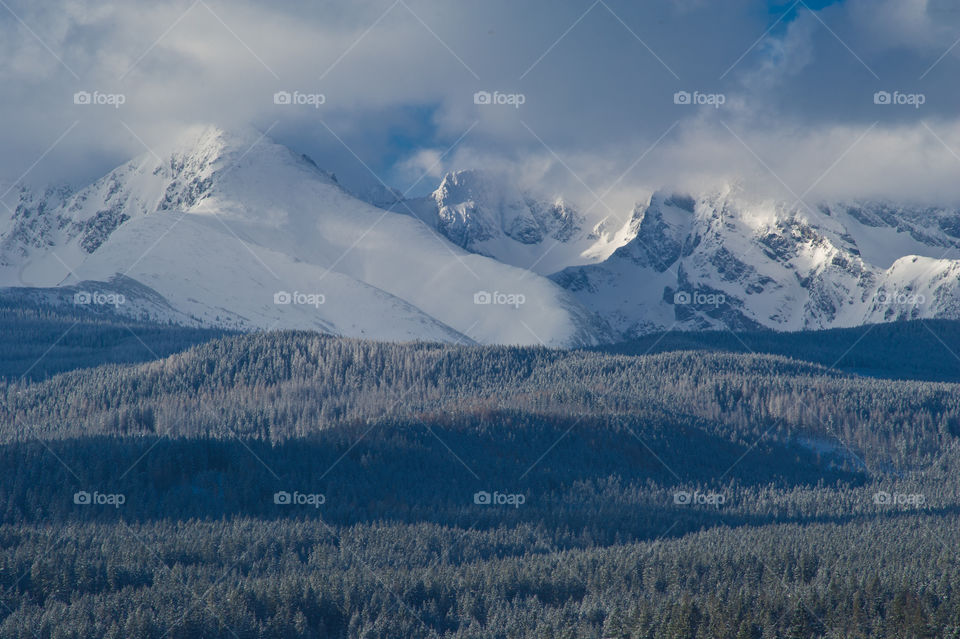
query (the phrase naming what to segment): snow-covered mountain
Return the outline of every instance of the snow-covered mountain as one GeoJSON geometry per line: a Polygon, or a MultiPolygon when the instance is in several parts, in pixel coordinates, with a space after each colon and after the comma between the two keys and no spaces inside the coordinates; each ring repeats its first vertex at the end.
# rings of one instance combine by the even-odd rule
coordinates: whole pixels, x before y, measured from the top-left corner
{"type": "Polygon", "coordinates": [[[136,158],[78,192],[56,187],[37,194],[21,189],[13,205],[0,210],[0,286],[29,288],[32,297],[47,289],[56,303],[108,304],[118,313],[175,322],[243,329],[306,328],[342,335],[394,340],[416,339],[489,343],[542,343],[558,346],[585,345],[658,330],[771,328],[781,330],[839,327],[909,318],[960,318],[960,210],[896,205],[887,202],[821,203],[815,208],[753,198],[733,187],[695,196],[659,192],[633,209],[625,224],[599,220],[562,198],[537,197],[515,186],[508,178],[474,170],[449,173],[429,197],[409,200],[388,187],[352,195],[310,160],[253,132],[207,128],[190,132],[163,153],[136,158]]]}
{"type": "Polygon", "coordinates": [[[790,330],[842,327],[892,320],[941,317],[960,318],[960,210],[897,206],[875,202],[822,204],[815,209],[768,201],[756,202],[728,187],[723,192],[697,197],[656,192],[647,204],[637,207],[630,222],[633,238],[600,264],[567,268],[551,276],[625,336],[666,329],[768,328],[790,330]]]}
{"type": "Polygon", "coordinates": [[[148,154],[123,165],[76,194],[58,190],[36,195],[22,191],[19,202],[0,224],[0,286],[85,286],[79,303],[95,303],[127,281],[137,284],[116,308],[121,312],[244,329],[311,328],[337,334],[396,340],[418,339],[488,343],[542,343],[564,346],[593,343],[604,336],[602,325],[570,295],[549,280],[461,249],[412,217],[389,213],[356,199],[310,160],[251,131],[231,132],[210,127],[190,134],[157,157],[148,154]],[[142,286],[158,295],[142,305],[142,286]],[[167,318],[157,309],[173,309],[167,318]],[[109,282],[98,291],[96,282],[109,282]]]}
{"type": "Polygon", "coordinates": [[[393,206],[394,210],[410,212],[455,244],[474,253],[490,256],[502,262],[546,275],[569,266],[594,263],[607,257],[628,238],[618,234],[602,222],[588,223],[588,218],[563,198],[543,199],[522,191],[504,175],[474,170],[465,170],[448,173],[434,192],[427,197],[403,202],[393,206]]]}

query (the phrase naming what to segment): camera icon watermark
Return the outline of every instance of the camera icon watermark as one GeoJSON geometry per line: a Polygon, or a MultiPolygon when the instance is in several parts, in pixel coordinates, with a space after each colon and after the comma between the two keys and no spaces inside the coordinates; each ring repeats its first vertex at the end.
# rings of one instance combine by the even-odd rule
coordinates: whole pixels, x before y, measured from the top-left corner
{"type": "Polygon", "coordinates": [[[700,307],[707,306],[712,306],[716,308],[726,303],[726,297],[723,293],[704,292],[696,290],[691,291],[681,290],[674,293],[673,302],[675,306],[696,306],[700,307]]]}
{"type": "Polygon", "coordinates": [[[76,105],[88,106],[86,105],[107,106],[112,106],[117,109],[127,102],[125,94],[119,93],[104,93],[97,91],[79,91],[73,94],[73,103],[76,105]]]}
{"type": "Polygon", "coordinates": [[[673,496],[673,502],[677,505],[706,505],[713,506],[718,508],[726,502],[726,496],[722,493],[703,493],[699,491],[690,492],[688,491],[676,491],[673,496]]]}
{"type": "Polygon", "coordinates": [[[102,306],[107,305],[117,307],[126,303],[126,299],[124,295],[119,293],[113,293],[78,291],[73,295],[73,303],[78,306],[95,305],[102,306]]]}
{"type": "Polygon", "coordinates": [[[279,491],[274,493],[273,498],[273,503],[279,505],[287,505],[310,506],[317,508],[326,502],[326,496],[321,493],[302,493],[298,491],[289,492],[287,491],[279,491]]]}
{"type": "Polygon", "coordinates": [[[473,301],[475,305],[502,305],[511,306],[517,309],[526,302],[526,298],[524,294],[520,293],[505,293],[497,291],[492,292],[484,291],[479,291],[473,294],[473,301]]]}
{"type": "Polygon", "coordinates": [[[925,504],[925,495],[918,493],[892,493],[884,491],[878,491],[873,496],[873,502],[878,505],[885,506],[904,506],[918,508],[925,504]]]}
{"type": "Polygon", "coordinates": [[[282,90],[274,93],[273,97],[273,101],[275,105],[311,106],[318,110],[322,104],[326,104],[326,98],[324,94],[320,93],[306,93],[298,91],[288,91],[282,90]]]}
{"type": "Polygon", "coordinates": [[[102,493],[95,491],[93,493],[81,490],[73,494],[73,503],[77,505],[106,505],[118,508],[126,502],[126,498],[124,494],[118,493],[102,493]]]}
{"type": "Polygon", "coordinates": [[[518,508],[526,502],[526,495],[518,493],[517,494],[483,491],[479,491],[473,494],[473,502],[477,505],[487,505],[510,506],[518,508]]]}
{"type": "Polygon", "coordinates": [[[305,293],[297,291],[290,292],[286,291],[276,291],[273,296],[273,301],[275,305],[303,305],[318,307],[326,303],[325,295],[318,293],[305,293]]]}
{"type": "Polygon", "coordinates": [[[726,95],[722,93],[704,93],[697,91],[692,92],[684,91],[676,91],[673,96],[673,102],[677,105],[711,106],[718,109],[726,103],[726,95]]]}
{"type": "Polygon", "coordinates": [[[912,307],[923,306],[926,302],[926,296],[922,294],[917,294],[906,292],[897,292],[893,293],[881,290],[877,292],[874,298],[876,305],[885,306],[901,306],[912,307]]]}
{"type": "Polygon", "coordinates": [[[887,91],[878,91],[874,93],[873,100],[874,104],[885,106],[889,105],[904,106],[912,106],[918,110],[921,106],[926,103],[926,96],[922,93],[905,93],[898,91],[889,92],[887,91]]]}
{"type": "Polygon", "coordinates": [[[499,105],[512,106],[518,109],[526,102],[526,98],[525,94],[519,93],[502,93],[498,91],[491,92],[487,91],[479,91],[473,94],[474,105],[499,105]]]}

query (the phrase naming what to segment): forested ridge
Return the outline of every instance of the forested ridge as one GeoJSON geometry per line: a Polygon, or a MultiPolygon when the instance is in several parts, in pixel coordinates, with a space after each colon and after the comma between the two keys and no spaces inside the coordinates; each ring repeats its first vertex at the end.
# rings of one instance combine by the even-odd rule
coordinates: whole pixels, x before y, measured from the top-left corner
{"type": "Polygon", "coordinates": [[[903,321],[820,331],[803,331],[786,333],[770,331],[717,331],[653,333],[631,341],[601,346],[595,350],[603,352],[638,355],[682,350],[739,353],[763,353],[787,356],[858,374],[897,379],[918,379],[934,381],[960,381],[960,360],[955,346],[960,340],[960,322],[949,320],[924,320],[920,321],[903,321]]]}
{"type": "MultiPolygon", "coordinates": [[[[960,487],[960,386],[950,380],[942,353],[914,380],[896,360],[897,348],[911,358],[916,344],[896,340],[926,330],[919,326],[888,331],[883,376],[873,366],[868,377],[830,366],[819,349],[804,362],[795,343],[775,354],[702,347],[632,355],[637,343],[606,352],[365,342],[299,332],[205,336],[143,325],[175,351],[157,358],[127,353],[112,361],[73,366],[65,360],[42,376],[8,376],[0,384],[0,637],[659,637],[960,637],[960,487]]],[[[952,350],[959,348],[952,323],[930,325],[952,350]]],[[[18,353],[36,348],[18,332],[18,353]]]]}
{"type": "Polygon", "coordinates": [[[167,325],[121,317],[106,308],[68,304],[52,305],[11,289],[0,289],[0,379],[24,378],[30,380],[43,379],[64,371],[94,367],[101,364],[140,362],[157,359],[224,335],[227,331],[167,325]]]}

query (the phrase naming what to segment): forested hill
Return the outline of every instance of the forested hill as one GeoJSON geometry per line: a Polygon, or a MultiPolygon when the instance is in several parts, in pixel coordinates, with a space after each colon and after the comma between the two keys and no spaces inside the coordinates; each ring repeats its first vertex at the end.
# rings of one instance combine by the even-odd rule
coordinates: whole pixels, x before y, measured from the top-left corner
{"type": "MultiPolygon", "coordinates": [[[[781,355],[698,348],[641,355],[528,348],[378,343],[296,332],[216,336],[156,326],[156,339],[172,350],[155,360],[125,349],[115,363],[78,362],[55,348],[48,374],[0,380],[0,637],[298,637],[598,638],[940,637],[960,628],[960,486],[960,384],[864,376],[781,355]]],[[[111,319],[86,324],[86,348],[125,327],[111,319]]],[[[32,344],[23,324],[10,350],[38,348],[45,331],[32,344]]]]}
{"type": "Polygon", "coordinates": [[[108,307],[97,305],[74,305],[70,296],[59,292],[43,295],[9,289],[0,289],[0,379],[15,379],[21,377],[32,380],[43,379],[60,372],[110,363],[144,362],[178,352],[194,345],[225,335],[226,331],[161,324],[119,316],[108,307]]]}
{"type": "Polygon", "coordinates": [[[623,416],[651,421],[691,419],[726,438],[749,443],[765,432],[767,437],[840,437],[867,462],[898,465],[931,458],[955,432],[960,414],[960,395],[952,384],[912,381],[894,381],[846,374],[829,368],[772,355],[685,351],[639,357],[537,348],[447,346],[431,344],[388,344],[336,338],[308,333],[287,332],[226,337],[211,341],[157,361],[133,365],[111,365],[65,373],[40,382],[13,381],[0,388],[3,398],[0,413],[2,439],[82,437],[94,435],[245,436],[270,441],[306,436],[337,426],[390,417],[467,418],[503,410],[545,416],[623,416]],[[895,440],[909,431],[912,447],[899,451],[895,440]],[[863,409],[869,406],[870,421],[863,420],[863,409]],[[15,424],[32,424],[29,430],[15,424]]]}
{"type": "Polygon", "coordinates": [[[920,320],[859,326],[851,328],[781,333],[770,331],[739,332],[723,331],[655,333],[638,339],[597,348],[599,352],[639,355],[685,350],[736,353],[761,353],[781,355],[863,375],[902,379],[913,379],[937,381],[960,381],[960,322],[949,320],[920,320]]]}

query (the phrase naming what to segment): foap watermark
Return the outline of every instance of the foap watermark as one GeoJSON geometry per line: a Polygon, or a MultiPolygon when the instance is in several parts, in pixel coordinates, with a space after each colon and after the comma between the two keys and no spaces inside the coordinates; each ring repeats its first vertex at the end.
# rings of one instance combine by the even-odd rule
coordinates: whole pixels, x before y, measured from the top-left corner
{"type": "Polygon", "coordinates": [[[307,293],[296,291],[291,292],[285,291],[277,291],[273,297],[275,305],[299,305],[314,306],[316,309],[326,301],[325,295],[318,293],[307,293]]]}
{"type": "Polygon", "coordinates": [[[687,491],[676,491],[673,496],[674,504],[681,505],[708,505],[718,507],[724,504],[726,500],[726,494],[710,492],[706,493],[698,491],[691,492],[687,491]]]}
{"type": "Polygon", "coordinates": [[[876,305],[891,306],[923,306],[926,302],[926,296],[922,294],[918,294],[906,292],[889,292],[880,290],[874,297],[876,305]]]}
{"type": "Polygon", "coordinates": [[[525,94],[519,93],[502,93],[498,91],[491,92],[487,91],[479,91],[473,94],[474,104],[479,105],[493,105],[512,106],[517,109],[526,102],[526,98],[525,94]]]}
{"type": "Polygon", "coordinates": [[[90,305],[111,306],[118,307],[126,302],[125,296],[120,293],[108,293],[96,291],[89,292],[87,291],[79,291],[74,294],[73,301],[75,305],[90,305]]]}
{"type": "Polygon", "coordinates": [[[274,504],[281,505],[310,506],[317,508],[326,502],[326,496],[321,493],[302,493],[298,491],[289,492],[287,491],[279,491],[274,493],[273,500],[274,504]]]}
{"type": "Polygon", "coordinates": [[[687,291],[681,290],[674,293],[674,305],[681,306],[711,306],[718,307],[722,305],[726,302],[726,298],[724,294],[720,293],[697,291],[699,290],[687,291]]]}
{"type": "Polygon", "coordinates": [[[75,92],[73,96],[73,101],[75,105],[111,106],[118,109],[126,102],[126,98],[125,94],[119,93],[105,93],[98,91],[84,91],[75,92]]]}
{"type": "Polygon", "coordinates": [[[478,291],[473,295],[474,304],[479,305],[500,305],[511,306],[518,308],[525,303],[526,299],[525,295],[521,293],[505,293],[497,291],[492,292],[484,291],[478,291]]]}
{"type": "Polygon", "coordinates": [[[905,93],[898,91],[889,92],[887,91],[878,91],[874,93],[873,100],[874,104],[879,105],[911,106],[918,109],[926,102],[926,96],[922,93],[905,93]]]}
{"type": "Polygon", "coordinates": [[[73,499],[74,504],[83,505],[112,506],[118,508],[125,503],[126,499],[125,495],[120,493],[101,493],[97,491],[92,492],[82,491],[74,492],[73,499]]]}
{"type": "Polygon", "coordinates": [[[722,93],[704,93],[697,91],[690,92],[686,91],[676,91],[673,97],[674,104],[679,105],[711,106],[718,109],[726,102],[726,96],[722,93]]]}
{"type": "Polygon", "coordinates": [[[317,109],[326,102],[326,98],[324,94],[320,93],[308,93],[297,91],[285,91],[281,90],[274,93],[273,100],[275,105],[311,106],[317,109]]]}
{"type": "Polygon", "coordinates": [[[514,508],[518,508],[525,503],[526,499],[525,495],[519,493],[515,494],[483,491],[479,491],[473,494],[474,504],[479,505],[513,506],[514,508]]]}
{"type": "Polygon", "coordinates": [[[883,506],[905,506],[917,508],[925,505],[925,495],[918,493],[892,493],[884,491],[878,491],[873,496],[873,500],[875,504],[883,506]]]}

